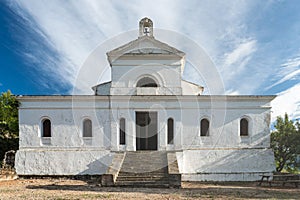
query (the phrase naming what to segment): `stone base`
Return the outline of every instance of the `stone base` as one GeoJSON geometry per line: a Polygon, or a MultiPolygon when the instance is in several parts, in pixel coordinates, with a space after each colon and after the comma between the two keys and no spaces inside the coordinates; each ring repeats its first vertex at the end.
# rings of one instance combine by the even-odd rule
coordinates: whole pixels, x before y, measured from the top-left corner
{"type": "Polygon", "coordinates": [[[114,186],[114,176],[111,174],[104,174],[105,175],[102,175],[101,184],[102,186],[111,187],[109,186],[114,186]]]}
{"type": "Polygon", "coordinates": [[[182,166],[180,172],[182,175],[182,180],[185,181],[255,181],[261,178],[259,175],[266,174],[272,174],[275,169],[274,155],[271,149],[256,149],[229,149],[189,150],[183,151],[183,155],[176,155],[182,157],[177,160],[182,162],[180,166],[182,166]]]}
{"type": "Polygon", "coordinates": [[[15,167],[18,175],[86,175],[84,174],[93,175],[101,175],[105,173],[107,169],[111,164],[114,153],[104,150],[81,150],[59,149],[46,149],[22,150],[22,149],[17,152],[16,157],[15,167]]]}
{"type": "Polygon", "coordinates": [[[255,172],[253,173],[218,173],[198,174],[182,174],[182,181],[203,181],[222,182],[226,182],[233,181],[231,182],[248,181],[256,181],[261,179],[261,176],[259,176],[263,174],[266,175],[270,175],[270,176],[274,173],[270,172],[269,173],[263,172],[255,172]]]}
{"type": "MultiPolygon", "coordinates": [[[[255,181],[260,179],[259,175],[266,174],[271,174],[275,169],[274,156],[271,149],[256,149],[222,149],[184,150],[181,152],[172,154],[177,161],[176,166],[180,167],[174,172],[172,172],[172,162],[162,164],[162,166],[169,166],[169,174],[175,174],[171,178],[180,183],[180,173],[182,181],[255,181]]],[[[117,157],[117,153],[106,150],[84,149],[68,149],[48,148],[46,149],[40,148],[38,149],[22,149],[17,152],[15,166],[17,174],[23,176],[37,175],[40,176],[60,176],[92,175],[115,174],[113,173],[107,173],[110,165],[112,167],[112,159],[117,157]]],[[[150,158],[139,153],[140,159],[146,159],[143,163],[147,166],[151,166],[151,161],[156,159],[150,158]]],[[[102,181],[104,185],[109,185],[116,180],[112,177],[104,177],[102,181]]],[[[142,167],[139,165],[135,167],[134,172],[136,172],[142,167]]],[[[123,153],[120,158],[118,162],[123,162],[123,153]]],[[[129,162],[128,167],[132,167],[131,162],[129,162]]],[[[120,166],[115,168],[120,168],[120,166]]]]}
{"type": "Polygon", "coordinates": [[[181,181],[182,177],[181,174],[170,174],[168,175],[169,183],[169,187],[172,188],[181,188],[181,184],[182,180],[181,181]]]}

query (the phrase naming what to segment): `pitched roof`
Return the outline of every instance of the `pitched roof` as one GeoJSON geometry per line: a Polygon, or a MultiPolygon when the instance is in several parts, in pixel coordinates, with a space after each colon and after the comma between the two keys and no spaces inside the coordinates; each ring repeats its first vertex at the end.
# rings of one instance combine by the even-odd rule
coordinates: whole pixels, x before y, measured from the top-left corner
{"type": "Polygon", "coordinates": [[[130,42],[117,48],[107,52],[108,62],[109,60],[110,64],[121,56],[126,55],[147,55],[145,54],[151,55],[155,54],[156,56],[157,54],[164,55],[176,55],[179,57],[184,57],[185,53],[175,48],[170,46],[167,44],[155,39],[153,36],[142,36],[137,39],[130,42]]]}

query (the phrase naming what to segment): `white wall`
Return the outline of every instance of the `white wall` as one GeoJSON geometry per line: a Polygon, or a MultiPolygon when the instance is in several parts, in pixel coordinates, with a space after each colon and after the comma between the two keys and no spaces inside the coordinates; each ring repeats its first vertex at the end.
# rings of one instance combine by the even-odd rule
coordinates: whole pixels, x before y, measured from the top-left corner
{"type": "Polygon", "coordinates": [[[136,150],[135,132],[135,111],[156,111],[158,115],[158,150],[173,150],[182,151],[181,157],[177,156],[180,170],[186,180],[210,180],[215,178],[200,173],[204,172],[211,173],[243,173],[243,175],[232,176],[227,179],[239,180],[249,176],[253,179],[257,178],[258,174],[254,176],[245,173],[256,173],[260,170],[267,173],[272,171],[274,167],[274,158],[272,153],[269,149],[269,129],[270,111],[269,102],[273,97],[236,96],[224,98],[224,96],[217,97],[202,96],[101,96],[63,97],[46,96],[42,97],[20,97],[21,105],[19,112],[20,122],[20,150],[18,151],[16,164],[17,172],[21,174],[79,174],[84,171],[90,173],[101,173],[105,171],[104,167],[98,170],[87,170],[89,165],[105,158],[107,163],[111,160],[108,155],[110,151],[118,151],[123,150],[132,151],[136,150]],[[41,122],[44,117],[50,118],[52,125],[52,136],[50,141],[41,137],[41,122]],[[82,122],[86,117],[93,121],[93,138],[82,138],[82,122]],[[119,118],[126,118],[126,145],[119,145],[119,118]],[[203,117],[209,119],[211,124],[210,135],[206,137],[200,137],[200,121],[203,117]],[[167,145],[167,121],[170,117],[174,119],[174,145],[167,145]],[[247,117],[249,121],[249,136],[240,137],[239,132],[239,125],[241,117],[247,117]],[[80,158],[77,166],[60,168],[59,165],[76,165],[76,157],[80,158]],[[254,160],[262,161],[266,164],[255,165],[254,160]],[[238,171],[247,166],[246,171],[238,171]],[[235,158],[227,159],[224,164],[224,158],[235,158]]]}
{"type": "Polygon", "coordinates": [[[17,152],[15,168],[18,175],[85,175],[83,174],[97,175],[104,174],[108,168],[111,164],[114,154],[109,151],[90,149],[73,149],[57,148],[53,149],[42,149],[38,150],[34,149],[22,149],[17,152]]]}
{"type": "Polygon", "coordinates": [[[233,149],[223,148],[225,149],[217,148],[219,149],[213,148],[212,149],[194,150],[187,150],[182,152],[184,153],[176,157],[182,157],[178,159],[183,161],[181,170],[182,176],[182,180],[187,181],[253,181],[261,179],[260,175],[265,174],[269,174],[275,171],[274,155],[271,149],[253,149],[255,148],[247,149],[233,149]]]}
{"type": "Polygon", "coordinates": [[[232,102],[235,98],[227,99],[226,108],[212,108],[209,106],[217,106],[204,96],[191,97],[177,96],[172,97],[146,96],[142,97],[136,96],[116,96],[110,97],[110,101],[107,97],[98,98],[91,101],[88,96],[86,101],[76,102],[70,100],[58,100],[60,99],[45,101],[23,101],[19,111],[20,131],[20,148],[27,147],[37,147],[44,146],[42,141],[41,132],[41,122],[45,117],[51,120],[52,129],[51,146],[62,147],[75,147],[90,146],[106,149],[112,147],[118,150],[118,124],[121,117],[126,118],[126,129],[130,139],[128,145],[129,149],[133,150],[135,144],[134,140],[135,134],[135,111],[156,111],[158,114],[159,145],[162,150],[166,148],[166,133],[167,119],[171,117],[175,123],[175,149],[190,149],[219,147],[244,148],[269,148],[269,129],[270,111],[265,99],[255,101],[249,97],[249,100],[240,104],[232,102]],[[84,139],[82,136],[82,121],[87,118],[93,122],[93,136],[90,143],[84,143],[84,139]],[[210,131],[209,136],[204,137],[200,135],[200,121],[203,117],[210,120],[210,131]],[[249,136],[239,136],[239,130],[240,119],[245,117],[249,120],[249,136]],[[110,115],[109,107],[112,110],[110,115]]]}
{"type": "Polygon", "coordinates": [[[112,66],[112,83],[111,87],[110,94],[115,95],[136,95],[137,93],[136,83],[143,77],[147,76],[152,78],[156,81],[159,86],[155,93],[156,94],[150,94],[146,90],[144,95],[148,94],[153,95],[182,95],[181,82],[181,70],[182,66],[181,57],[176,60],[155,60],[141,56],[138,56],[138,60],[119,60],[115,62],[112,66]]]}
{"type": "Polygon", "coordinates": [[[66,101],[64,100],[57,101],[57,99],[53,101],[44,101],[38,100],[34,102],[21,102],[21,106],[19,110],[20,145],[20,148],[33,147],[91,147],[91,146],[105,149],[109,147],[110,135],[110,122],[109,117],[108,102],[99,102],[95,103],[89,101],[83,102],[77,102],[70,99],[66,101]],[[92,131],[93,137],[91,138],[83,138],[82,131],[82,124],[84,119],[91,119],[93,127],[92,131]],[[49,139],[42,137],[42,120],[46,118],[51,120],[51,138],[49,139]],[[83,103],[85,107],[82,107],[83,103]]]}

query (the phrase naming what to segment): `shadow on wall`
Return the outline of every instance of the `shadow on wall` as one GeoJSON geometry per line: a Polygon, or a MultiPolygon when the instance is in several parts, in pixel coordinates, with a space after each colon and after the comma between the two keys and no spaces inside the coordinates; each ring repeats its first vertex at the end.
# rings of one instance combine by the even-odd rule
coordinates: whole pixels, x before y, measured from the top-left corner
{"type": "Polygon", "coordinates": [[[238,150],[227,150],[224,152],[221,150],[210,151],[202,153],[200,160],[202,160],[202,164],[200,163],[200,167],[196,169],[196,173],[256,173],[254,172],[261,173],[266,173],[275,170],[275,163],[273,163],[273,159],[270,163],[270,159],[274,158],[272,152],[270,149],[242,149],[238,150]]]}
{"type": "Polygon", "coordinates": [[[106,154],[106,155],[92,162],[87,165],[87,169],[83,171],[78,174],[77,175],[77,176],[84,175],[100,175],[105,174],[108,168],[111,164],[113,156],[109,154],[106,154]]]}
{"type": "MultiPolygon", "coordinates": [[[[106,172],[112,161],[112,157],[111,154],[108,154],[104,156],[95,160],[87,165],[87,169],[75,175],[50,175],[30,176],[26,176],[23,178],[36,178],[39,180],[40,178],[44,179],[48,179],[48,182],[52,182],[55,184],[50,184],[52,185],[37,187],[39,186],[27,186],[27,188],[32,189],[43,189],[41,188],[52,190],[57,190],[55,189],[64,190],[79,190],[77,191],[91,190],[90,188],[88,189],[78,189],[79,186],[73,185],[54,185],[60,182],[67,182],[75,180],[82,181],[86,183],[88,185],[100,186],[101,182],[102,175],[106,172]]],[[[80,159],[78,159],[78,162],[80,162],[80,159]]]]}

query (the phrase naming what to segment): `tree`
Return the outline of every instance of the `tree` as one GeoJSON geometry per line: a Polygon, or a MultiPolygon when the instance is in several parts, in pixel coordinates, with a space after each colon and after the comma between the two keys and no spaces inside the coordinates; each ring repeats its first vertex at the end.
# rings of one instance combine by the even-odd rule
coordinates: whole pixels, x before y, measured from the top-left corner
{"type": "Polygon", "coordinates": [[[299,172],[300,170],[300,124],[299,120],[296,121],[296,125],[297,133],[296,140],[298,140],[298,144],[297,153],[298,155],[296,157],[296,166],[298,169],[299,172]]]}
{"type": "Polygon", "coordinates": [[[275,157],[276,165],[276,171],[280,172],[284,169],[287,169],[289,171],[293,171],[295,170],[296,160],[297,155],[300,153],[300,125],[298,121],[295,125],[291,119],[290,121],[287,114],[285,114],[284,118],[278,116],[275,125],[276,130],[271,133],[271,148],[273,149],[275,157]]]}
{"type": "Polygon", "coordinates": [[[11,150],[17,150],[18,148],[18,138],[19,134],[18,123],[18,109],[19,103],[14,95],[8,90],[7,92],[3,92],[0,97],[0,162],[3,160],[5,152],[11,150]]]}

